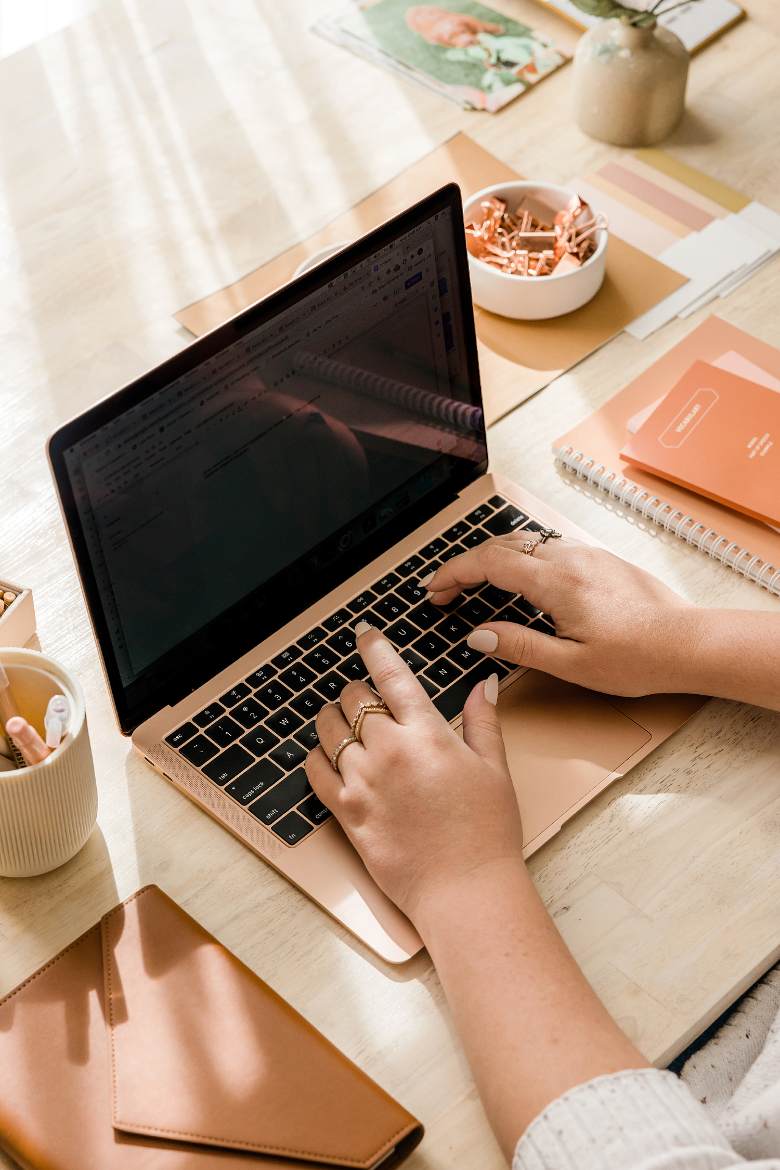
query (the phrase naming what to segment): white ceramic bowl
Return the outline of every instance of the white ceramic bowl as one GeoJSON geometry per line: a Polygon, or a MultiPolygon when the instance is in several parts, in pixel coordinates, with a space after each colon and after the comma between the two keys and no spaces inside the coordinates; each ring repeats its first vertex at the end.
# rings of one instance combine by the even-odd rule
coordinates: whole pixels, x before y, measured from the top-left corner
{"type": "MultiPolygon", "coordinates": [[[[592,256],[577,270],[543,277],[527,277],[505,273],[469,254],[468,258],[473,300],[478,305],[491,312],[511,318],[528,320],[552,318],[572,312],[591,300],[599,290],[604,278],[608,233],[605,227],[596,232],[597,247],[592,256]]],[[[486,187],[464,201],[464,217],[466,222],[473,221],[479,211],[480,202],[493,195],[505,201],[511,211],[526,193],[535,194],[557,210],[565,208],[575,192],[560,186],[527,181],[511,181],[486,187]]]]}

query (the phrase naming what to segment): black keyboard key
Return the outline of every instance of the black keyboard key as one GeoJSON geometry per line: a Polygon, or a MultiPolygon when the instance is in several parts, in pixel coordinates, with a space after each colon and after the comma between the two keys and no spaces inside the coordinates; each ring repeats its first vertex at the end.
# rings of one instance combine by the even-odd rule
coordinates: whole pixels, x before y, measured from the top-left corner
{"type": "Polygon", "coordinates": [[[273,711],[288,701],[291,697],[292,692],[277,679],[259,689],[256,693],[258,698],[268,709],[273,711]]]}
{"type": "Polygon", "coordinates": [[[324,823],[332,815],[330,811],[319,799],[313,792],[303,803],[298,806],[297,812],[307,817],[308,820],[317,825],[324,823]]]}
{"type": "Polygon", "coordinates": [[[312,792],[303,768],[298,768],[272,788],[258,800],[249,807],[249,811],[259,820],[266,824],[270,825],[312,792]]]}
{"type": "Polygon", "coordinates": [[[396,573],[390,572],[374,584],[373,588],[376,593],[382,595],[399,584],[400,578],[396,573]]]}
{"type": "Polygon", "coordinates": [[[319,741],[316,729],[316,720],[312,720],[295,733],[294,738],[308,751],[318,746],[319,741]]]}
{"type": "Polygon", "coordinates": [[[480,591],[479,597],[486,604],[490,606],[493,611],[501,609],[514,600],[515,595],[505,590],[500,589],[497,587],[489,584],[480,591]]]}
{"type": "Polygon", "coordinates": [[[487,502],[489,506],[495,509],[502,506],[506,504],[506,500],[502,497],[497,494],[489,498],[487,502]]]}
{"type": "Polygon", "coordinates": [[[420,630],[406,619],[403,618],[386,629],[385,634],[396,647],[404,647],[408,645],[420,634],[420,630]]]}
{"type": "Polygon", "coordinates": [[[492,614],[493,610],[487,603],[478,597],[470,597],[458,607],[457,614],[471,625],[476,626],[488,620],[492,614]]]}
{"type": "Polygon", "coordinates": [[[443,533],[443,538],[448,542],[458,541],[469,530],[469,525],[464,519],[457,522],[443,533]]]}
{"type": "Polygon", "coordinates": [[[352,615],[358,614],[372,604],[377,595],[372,590],[368,589],[363,591],[349,603],[347,607],[352,615]]]}
{"type": "Polygon", "coordinates": [[[359,654],[355,653],[345,660],[339,663],[338,668],[339,672],[345,676],[345,678],[351,681],[360,681],[366,679],[368,675],[368,671],[359,654]]]}
{"type": "Polygon", "coordinates": [[[373,607],[374,614],[379,614],[388,621],[392,622],[401,617],[410,608],[409,603],[393,593],[387,595],[379,600],[373,607]]]}
{"type": "Polygon", "coordinates": [[[432,698],[439,693],[439,687],[430,679],[423,674],[419,675],[419,680],[429,698],[432,698]]]}
{"type": "Polygon", "coordinates": [[[279,744],[280,739],[264,726],[261,725],[254,728],[239,741],[242,746],[253,753],[256,756],[262,756],[266,754],[273,748],[279,744]]]}
{"type": "Polygon", "coordinates": [[[401,658],[414,673],[418,673],[428,665],[427,660],[408,647],[400,652],[401,658]]]}
{"type": "Polygon", "coordinates": [[[198,727],[203,728],[214,722],[220,716],[225,712],[225,708],[220,703],[215,701],[209,705],[193,717],[193,720],[198,727]]]}
{"type": "Polygon", "coordinates": [[[247,699],[232,710],[231,714],[245,729],[250,728],[260,721],[267,713],[267,709],[252,698],[247,699]]]}
{"type": "Polygon", "coordinates": [[[289,707],[284,707],[277,711],[267,719],[266,724],[275,734],[283,738],[287,737],[300,728],[304,724],[304,719],[289,707]]]}
{"type": "Polygon", "coordinates": [[[462,538],[461,542],[466,549],[475,547],[489,539],[489,535],[482,528],[474,528],[462,538]]]}
{"type": "Polygon", "coordinates": [[[383,630],[388,624],[387,619],[380,614],[375,612],[373,609],[370,609],[362,615],[362,619],[369,623],[374,628],[378,630],[383,630]]]}
{"type": "Polygon", "coordinates": [[[546,526],[535,520],[531,519],[525,526],[525,528],[531,531],[537,532],[541,532],[545,531],[546,526]]]}
{"type": "Polygon", "coordinates": [[[333,702],[337,701],[346,683],[343,677],[334,671],[319,679],[313,686],[324,698],[328,702],[333,702]]]}
{"type": "Polygon", "coordinates": [[[323,620],[322,624],[327,631],[332,633],[352,620],[352,614],[348,608],[342,608],[323,620]]]}
{"type": "Polygon", "coordinates": [[[493,509],[490,505],[486,503],[479,506],[466,516],[466,520],[473,525],[481,525],[488,517],[492,513],[493,509]]]}
{"type": "Polygon", "coordinates": [[[326,699],[309,689],[294,697],[291,701],[290,706],[306,720],[314,718],[319,711],[326,703],[326,699]]]}
{"type": "Polygon", "coordinates": [[[494,660],[484,657],[481,662],[459,678],[447,689],[434,698],[434,704],[447,720],[451,720],[461,713],[466,700],[476,683],[485,679],[492,673],[498,673],[499,679],[507,675],[507,670],[494,660]]]}
{"type": "MultiPolygon", "coordinates": [[[[328,639],[327,645],[337,652],[340,656],[345,657],[353,653],[356,648],[356,637],[354,631],[350,629],[343,628],[334,634],[328,639]]],[[[370,620],[370,617],[365,620],[370,620]]]]}
{"type": "Polygon", "coordinates": [[[411,579],[402,583],[398,588],[396,593],[409,603],[416,604],[422,601],[426,595],[426,589],[420,585],[416,579],[411,579]]]}
{"type": "Polygon", "coordinates": [[[229,708],[233,706],[250,694],[250,689],[245,683],[238,683],[227,692],[221,696],[220,700],[225,707],[229,708]]]}
{"type": "Polygon", "coordinates": [[[313,826],[297,813],[293,811],[271,826],[273,832],[290,846],[295,845],[313,831],[313,826]]]}
{"type": "Polygon", "coordinates": [[[303,764],[307,755],[306,750],[294,740],[290,739],[281,744],[269,753],[272,760],[285,771],[291,771],[303,764]]]}
{"type": "Polygon", "coordinates": [[[524,597],[519,597],[512,603],[511,608],[516,612],[520,621],[530,622],[540,615],[541,611],[524,597]]]}
{"type": "Polygon", "coordinates": [[[219,750],[215,744],[203,735],[198,735],[180,749],[180,754],[191,763],[197,767],[201,767],[215,756],[219,750]]]}
{"type": "Polygon", "coordinates": [[[473,649],[464,641],[451,649],[447,654],[448,658],[465,670],[469,669],[484,657],[483,653],[473,649]]]}
{"type": "Polygon", "coordinates": [[[445,638],[451,643],[455,643],[466,637],[470,631],[469,625],[458,616],[454,615],[446,615],[443,620],[435,627],[434,632],[445,638]]]}
{"type": "Polygon", "coordinates": [[[442,617],[444,613],[443,609],[434,605],[430,602],[423,602],[406,615],[407,620],[412,622],[421,629],[426,630],[435,625],[442,617]]]}
{"type": "Polygon", "coordinates": [[[308,653],[303,660],[306,665],[317,674],[325,673],[333,668],[339,659],[340,655],[327,644],[322,644],[308,653]]]}
{"type": "Polygon", "coordinates": [[[207,732],[210,738],[214,740],[221,748],[227,747],[232,743],[240,738],[244,730],[241,725],[229,716],[225,715],[207,728],[207,732]]]}
{"type": "Polygon", "coordinates": [[[425,561],[437,557],[446,548],[447,542],[439,536],[430,542],[418,551],[425,561]]]}
{"type": "Polygon", "coordinates": [[[503,535],[525,526],[529,519],[527,515],[513,505],[509,504],[486,521],[484,527],[494,535],[503,535]]]}
{"type": "Polygon", "coordinates": [[[281,682],[295,692],[302,690],[308,686],[314,681],[316,674],[305,665],[300,662],[286,669],[279,677],[281,682]]]}
{"type": "Polygon", "coordinates": [[[440,636],[434,632],[428,632],[420,637],[413,644],[412,648],[418,653],[427,658],[429,662],[435,660],[449,648],[448,643],[440,636]]]}
{"type": "Polygon", "coordinates": [[[266,759],[258,761],[229,784],[225,790],[229,795],[245,806],[249,804],[267,790],[283,776],[282,770],[270,760],[266,759]]]}
{"type": "Polygon", "coordinates": [[[258,669],[245,679],[246,683],[255,689],[264,685],[271,679],[276,672],[270,665],[265,665],[258,669]]]}
{"type": "Polygon", "coordinates": [[[439,559],[441,563],[444,563],[456,556],[466,551],[465,547],[460,544],[454,544],[448,548],[441,554],[439,559]]]}
{"type": "Polygon", "coordinates": [[[238,744],[234,744],[216,758],[205,765],[202,769],[205,775],[215,783],[222,786],[231,780],[253,763],[253,756],[238,744]]]}
{"type": "Polygon", "coordinates": [[[170,746],[177,749],[179,748],[196,734],[197,728],[193,722],[187,722],[165,737],[165,742],[170,746]]]}
{"type": "Polygon", "coordinates": [[[442,658],[424,671],[423,676],[429,679],[443,689],[447,687],[451,684],[464,672],[454,663],[445,658],[442,658]]]}
{"type": "Polygon", "coordinates": [[[322,627],[318,626],[299,639],[298,644],[302,649],[305,652],[311,649],[326,638],[326,632],[322,627]]]}
{"type": "Polygon", "coordinates": [[[554,625],[547,615],[541,615],[529,624],[529,628],[548,635],[556,636],[556,630],[554,625]]]}
{"type": "Polygon", "coordinates": [[[283,670],[288,667],[301,656],[302,650],[296,645],[291,645],[275,656],[272,660],[272,664],[279,670],[283,670]]]}
{"type": "Polygon", "coordinates": [[[408,558],[401,564],[397,568],[397,573],[405,577],[409,576],[417,570],[423,562],[423,558],[415,554],[408,558]]]}

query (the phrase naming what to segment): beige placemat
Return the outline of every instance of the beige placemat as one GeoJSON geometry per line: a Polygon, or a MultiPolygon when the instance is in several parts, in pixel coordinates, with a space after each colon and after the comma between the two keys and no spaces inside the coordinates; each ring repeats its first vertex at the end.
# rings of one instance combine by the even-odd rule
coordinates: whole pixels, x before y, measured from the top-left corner
{"type": "MultiPolygon", "coordinates": [[[[518,322],[475,308],[481,374],[487,423],[491,424],[620,332],[628,323],[684,284],[686,279],[613,235],[609,244],[605,281],[599,293],[588,305],[563,317],[539,322],[518,322]]],[[[521,176],[465,135],[459,133],[306,240],[292,247],[238,281],[177,312],[176,320],[198,337],[289,280],[301,260],[328,244],[359,237],[441,185],[455,180],[466,196],[483,186],[521,176]]]]}

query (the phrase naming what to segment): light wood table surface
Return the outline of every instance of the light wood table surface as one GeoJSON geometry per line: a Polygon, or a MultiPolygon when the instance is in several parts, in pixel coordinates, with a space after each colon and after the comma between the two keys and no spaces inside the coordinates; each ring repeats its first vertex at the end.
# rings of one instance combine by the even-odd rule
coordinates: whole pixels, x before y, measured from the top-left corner
{"type": "MultiPolygon", "coordinates": [[[[51,875],[25,881],[0,880],[0,993],[10,988],[141,884],[156,881],[426,1123],[428,1136],[410,1166],[496,1168],[504,1164],[488,1128],[427,955],[396,972],[378,965],[333,922],[146,766],[117,732],[44,458],[44,439],[59,423],[187,343],[171,316],[177,309],[238,276],[314,230],[459,129],[526,174],[560,181],[619,152],[582,137],[568,116],[571,72],[567,67],[497,116],[468,113],[309,34],[308,27],[334,0],[274,4],[273,0],[106,0],[86,19],[0,63],[0,318],[2,369],[0,396],[0,575],[34,588],[41,646],[75,670],[85,686],[100,792],[99,826],[78,858],[51,875]]],[[[596,801],[533,859],[530,867],[554,918],[600,996],[650,1059],[665,1063],[780,955],[780,716],[737,704],[710,702],[680,733],[596,801]]],[[[692,323],[676,322],[642,344],[623,334],[495,426],[489,435],[493,465],[536,491],[615,550],[642,564],[698,603],[780,610],[779,602],[681,543],[628,522],[558,479],[549,453],[552,438],[598,405],[684,334],[692,323]]],[[[693,60],[687,116],[666,148],[780,210],[780,125],[777,121],[780,14],[773,0],[747,0],[751,17],[693,60]]],[[[780,264],[777,259],[718,306],[727,320],[777,342],[780,264]]],[[[554,31],[567,29],[528,0],[496,0],[496,7],[554,31]]]]}

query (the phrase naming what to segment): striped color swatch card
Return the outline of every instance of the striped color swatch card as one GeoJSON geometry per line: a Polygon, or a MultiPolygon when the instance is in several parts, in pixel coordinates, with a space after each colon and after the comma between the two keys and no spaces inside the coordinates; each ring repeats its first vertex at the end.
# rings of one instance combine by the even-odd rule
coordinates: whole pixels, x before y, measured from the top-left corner
{"type": "Polygon", "coordinates": [[[687,277],[688,283],[630,324],[627,331],[642,339],[676,316],[687,317],[708,302],[733,290],[780,248],[780,215],[736,190],[656,149],[644,149],[614,158],[594,172],[572,180],[571,184],[594,208],[607,216],[611,232],[687,277]]]}

